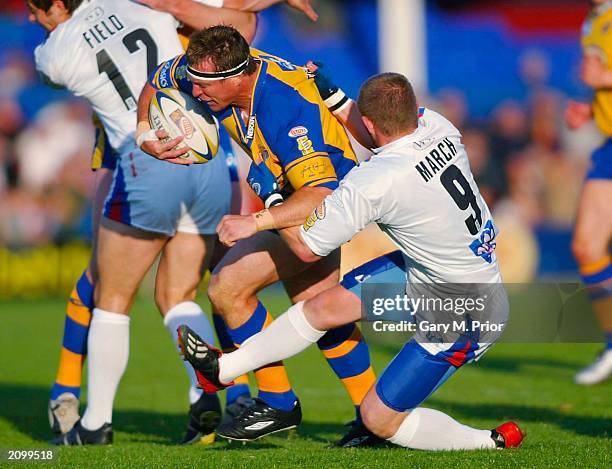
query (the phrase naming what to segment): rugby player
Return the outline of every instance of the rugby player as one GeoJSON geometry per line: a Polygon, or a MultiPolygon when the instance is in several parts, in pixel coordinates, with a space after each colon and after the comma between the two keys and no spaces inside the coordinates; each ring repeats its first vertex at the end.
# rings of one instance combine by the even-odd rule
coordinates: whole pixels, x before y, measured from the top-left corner
{"type": "Polygon", "coordinates": [[[570,101],[566,111],[566,121],[569,128],[576,129],[593,119],[606,139],[602,146],[595,150],[592,156],[592,164],[587,174],[580,200],[572,243],[572,250],[579,267],[582,278],[588,290],[592,305],[605,336],[605,348],[592,364],[578,372],[574,378],[576,384],[589,385],[601,382],[612,376],[612,258],[610,254],[610,243],[612,239],[612,148],[612,39],[609,34],[609,27],[612,20],[612,2],[607,0],[592,0],[592,9],[584,23],[582,37],[583,55],[581,67],[581,80],[595,92],[592,103],[570,101]]]}
{"type": "MultiPolygon", "coordinates": [[[[471,284],[471,288],[488,293],[483,317],[474,311],[463,317],[466,322],[491,316],[500,324],[506,323],[508,303],[494,250],[496,230],[490,212],[475,183],[459,131],[445,118],[431,110],[418,107],[412,87],[404,76],[392,72],[369,78],[361,88],[358,105],[364,125],[378,146],[373,157],[350,172],[301,227],[291,228],[282,233],[294,252],[305,262],[316,262],[333,252],[370,223],[375,222],[398,245],[405,260],[408,296],[425,291],[451,291],[454,284],[471,284]]],[[[461,450],[517,447],[524,435],[514,422],[506,422],[492,431],[471,428],[436,410],[419,406],[460,367],[483,353],[499,335],[475,332],[437,335],[422,331],[422,326],[389,364],[363,401],[360,410],[365,425],[379,437],[404,447],[427,450],[461,450]]],[[[357,293],[365,278],[375,279],[381,273],[400,268],[400,263],[393,254],[367,263],[344,277],[343,283],[297,303],[235,352],[226,354],[208,345],[186,326],[180,326],[179,335],[183,356],[194,366],[202,385],[210,389],[220,389],[238,375],[267,363],[293,356],[321,338],[328,329],[360,319],[362,302],[357,293]]],[[[416,322],[422,324],[426,315],[416,312],[416,322]]]]}
{"type": "MultiPolygon", "coordinates": [[[[302,301],[338,282],[339,250],[315,263],[305,263],[295,256],[274,230],[299,225],[303,220],[356,164],[357,160],[345,130],[326,107],[312,79],[305,70],[282,59],[248,47],[247,42],[235,28],[220,26],[196,32],[190,39],[186,54],[160,65],[143,90],[139,102],[139,139],[143,141],[141,148],[155,157],[171,162],[184,163],[175,147],[180,137],[164,144],[160,140],[166,133],[150,131],[146,114],[155,88],[173,86],[191,94],[205,103],[234,139],[252,157],[251,170],[261,164],[272,174],[285,201],[253,216],[236,216],[224,219],[218,227],[220,240],[232,247],[213,271],[208,292],[211,302],[224,317],[232,340],[239,345],[267,326],[273,319],[256,295],[264,287],[281,279],[292,302],[302,301]],[[235,244],[228,236],[237,224],[248,227],[250,237],[235,244]]],[[[255,403],[230,422],[220,425],[216,434],[231,439],[250,440],[297,426],[301,420],[301,409],[281,361],[260,367],[255,373],[259,389],[255,403]]],[[[375,378],[370,362],[368,349],[357,325],[347,324],[328,333],[318,341],[318,345],[347,390],[359,416],[358,407],[375,378]]],[[[369,435],[361,435],[365,430],[358,417],[341,446],[355,440],[354,436],[364,436],[359,441],[368,443],[369,435]]]]}
{"type": "MultiPolygon", "coordinates": [[[[77,95],[88,99],[104,126],[110,148],[116,153],[117,165],[99,226],[98,236],[89,276],[82,276],[76,288],[77,297],[68,310],[63,355],[71,360],[73,374],[79,374],[85,350],[89,353],[88,379],[89,387],[88,405],[83,418],[69,431],[53,442],[57,444],[107,444],[112,442],[112,406],[117,387],[127,364],[129,349],[129,311],[141,280],[159,254],[161,258],[157,273],[155,299],[169,331],[176,341],[176,325],[186,321],[212,340],[212,331],[208,320],[194,299],[201,272],[207,265],[215,240],[215,227],[221,216],[228,211],[230,192],[229,175],[223,156],[191,171],[177,166],[171,168],[150,158],[138,149],[133,138],[136,106],[135,92],[141,89],[149,72],[160,62],[174,56],[183,50],[175,30],[178,24],[171,16],[134,3],[105,0],[29,0],[30,18],[49,30],[49,37],[35,51],[37,68],[49,84],[65,87],[77,95]],[[91,293],[96,280],[95,296],[91,293]],[[88,313],[95,302],[93,314],[88,313]]],[[[208,395],[197,389],[195,377],[190,370],[190,420],[185,442],[213,431],[220,417],[220,405],[216,395],[208,395]]],[[[247,35],[252,35],[255,22],[252,14],[211,8],[207,25],[215,21],[214,13],[230,14],[247,35]]],[[[78,386],[68,386],[64,393],[78,394],[78,386]]]]}

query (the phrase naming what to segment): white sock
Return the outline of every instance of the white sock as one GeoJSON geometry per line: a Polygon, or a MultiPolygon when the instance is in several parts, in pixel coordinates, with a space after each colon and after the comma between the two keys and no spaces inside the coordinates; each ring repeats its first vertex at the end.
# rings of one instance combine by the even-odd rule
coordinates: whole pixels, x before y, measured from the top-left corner
{"type": "MultiPolygon", "coordinates": [[[[201,338],[211,345],[214,344],[214,334],[209,320],[198,304],[192,301],[185,301],[174,306],[168,311],[164,318],[164,324],[170,333],[178,348],[178,339],[177,328],[181,325],[186,325],[196,332],[201,338]]],[[[189,401],[191,405],[198,400],[202,393],[201,389],[197,388],[198,381],[192,366],[188,362],[183,361],[190,381],[189,396],[189,401]]]]}
{"type": "Polygon", "coordinates": [[[407,448],[427,450],[464,450],[494,448],[496,447],[489,430],[480,430],[461,424],[449,416],[439,411],[426,408],[416,408],[409,413],[400,426],[397,432],[388,441],[407,448]]]}
{"type": "Polygon", "coordinates": [[[236,351],[220,356],[220,381],[227,383],[245,373],[270,363],[282,360],[295,355],[304,350],[310,345],[318,341],[325,333],[314,328],[309,324],[304,314],[303,307],[304,302],[298,302],[275,320],[264,330],[254,335],[246,341],[236,351]]]}
{"type": "Polygon", "coordinates": [[[105,423],[111,423],[113,404],[118,385],[127,365],[129,354],[129,328],[130,320],[129,316],[123,314],[110,312],[95,307],[88,334],[88,386],[87,407],[81,421],[82,425],[87,429],[94,430],[99,428],[105,423]]]}

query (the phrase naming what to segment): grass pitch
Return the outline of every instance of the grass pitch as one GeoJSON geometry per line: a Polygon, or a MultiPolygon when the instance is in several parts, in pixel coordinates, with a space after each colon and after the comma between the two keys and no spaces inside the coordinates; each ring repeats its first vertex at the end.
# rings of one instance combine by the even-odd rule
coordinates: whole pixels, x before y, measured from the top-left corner
{"type": "MultiPolygon", "coordinates": [[[[481,428],[492,428],[506,420],[515,419],[528,433],[523,447],[517,450],[434,453],[408,450],[396,447],[346,450],[328,448],[329,443],[339,438],[345,430],[343,423],[353,418],[352,407],[343,389],[315,347],[287,362],[289,374],[302,403],[305,420],[297,432],[268,438],[246,445],[219,441],[209,446],[182,447],[175,445],[186,425],[187,379],[170,339],[152,303],[144,300],[137,303],[133,311],[130,361],[117,396],[114,415],[115,443],[110,447],[61,448],[55,464],[67,467],[178,467],[235,468],[310,467],[535,467],[612,467],[612,382],[589,388],[578,387],[572,383],[573,373],[592,359],[600,345],[558,345],[502,344],[494,347],[477,363],[466,366],[433,395],[426,405],[446,412],[464,423],[481,428]]],[[[51,436],[46,415],[46,406],[58,359],[64,316],[64,299],[0,301],[0,448],[48,447],[46,442],[51,436]]],[[[390,347],[373,345],[370,350],[378,373],[396,351],[390,347]]],[[[272,292],[263,299],[273,312],[280,313],[287,305],[286,298],[272,292]]]]}

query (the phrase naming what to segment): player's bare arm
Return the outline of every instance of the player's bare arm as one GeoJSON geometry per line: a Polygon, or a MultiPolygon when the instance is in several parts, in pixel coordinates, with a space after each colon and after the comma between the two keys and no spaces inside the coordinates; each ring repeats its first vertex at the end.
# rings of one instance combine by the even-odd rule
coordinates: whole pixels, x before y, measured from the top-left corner
{"type": "Polygon", "coordinates": [[[582,102],[573,100],[569,100],[565,112],[565,121],[568,128],[575,130],[581,127],[593,118],[593,113],[591,103],[582,102]]]}
{"type": "Polygon", "coordinates": [[[340,111],[334,114],[337,119],[341,122],[355,139],[363,146],[370,149],[375,148],[375,144],[363,123],[361,114],[356,103],[350,98],[348,105],[340,111]]]}
{"type": "Polygon", "coordinates": [[[259,231],[263,231],[271,229],[281,229],[291,227],[300,226],[316,206],[320,204],[326,196],[332,192],[330,188],[320,187],[310,187],[304,186],[296,191],[285,203],[262,211],[252,215],[228,215],[223,218],[217,229],[220,241],[227,246],[233,246],[238,240],[250,237],[259,231]]]}
{"type": "Polygon", "coordinates": [[[580,69],[580,75],[581,79],[586,85],[595,90],[610,89],[612,88],[612,70],[610,69],[604,64],[599,56],[592,54],[585,54],[583,57],[580,69]]]}
{"type": "Polygon", "coordinates": [[[256,18],[254,13],[250,10],[235,8],[224,3],[224,7],[215,7],[207,5],[191,0],[136,0],[142,4],[157,10],[169,13],[184,24],[195,30],[202,29],[219,24],[225,24],[234,26],[250,43],[255,34],[256,26],[256,18]]]}
{"type": "Polygon", "coordinates": [[[185,149],[176,149],[175,147],[183,140],[183,136],[179,136],[173,139],[167,140],[169,136],[166,131],[160,130],[156,131],[151,128],[148,118],[148,112],[151,101],[156,91],[148,82],[143,88],[138,101],[137,117],[138,121],[136,136],[137,143],[141,149],[153,157],[173,163],[180,164],[190,164],[187,160],[179,157],[185,153],[185,149]]]}
{"type": "Polygon", "coordinates": [[[314,253],[312,251],[304,241],[300,233],[302,227],[298,226],[295,226],[286,228],[279,231],[283,239],[294,253],[304,262],[310,263],[315,262],[321,259],[321,257],[314,253]]]}
{"type": "Polygon", "coordinates": [[[334,115],[363,147],[371,149],[377,147],[362,121],[361,114],[355,101],[347,97],[343,91],[331,81],[322,69],[324,68],[322,64],[309,61],[305,67],[309,73],[313,74],[318,89],[326,105],[334,115]]]}
{"type": "MultiPolygon", "coordinates": [[[[280,2],[284,0],[224,0],[223,6],[227,8],[232,8],[244,11],[251,11],[255,12],[260,11],[280,2]]],[[[303,13],[310,19],[313,21],[317,21],[318,15],[312,6],[310,0],[286,0],[286,3],[290,6],[303,13]]]]}

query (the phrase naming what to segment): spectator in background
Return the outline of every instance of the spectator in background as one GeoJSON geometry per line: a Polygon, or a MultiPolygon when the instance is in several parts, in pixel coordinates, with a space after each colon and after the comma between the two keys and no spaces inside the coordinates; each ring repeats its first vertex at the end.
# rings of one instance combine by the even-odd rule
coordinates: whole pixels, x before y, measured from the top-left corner
{"type": "Polygon", "coordinates": [[[82,174],[88,184],[91,183],[91,172],[87,171],[87,165],[93,146],[93,129],[90,116],[91,112],[82,102],[73,100],[50,105],[40,111],[32,125],[22,132],[16,143],[16,156],[19,167],[19,181],[22,186],[33,192],[40,193],[51,185],[55,184],[68,161],[72,161],[78,165],[81,161],[82,174]]]}
{"type": "Polygon", "coordinates": [[[463,136],[463,140],[469,159],[472,172],[482,195],[489,206],[493,206],[501,195],[505,194],[506,189],[506,183],[504,171],[493,161],[490,150],[489,138],[484,131],[476,128],[468,128],[462,132],[463,136]]]}

